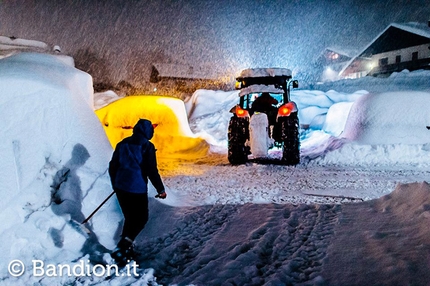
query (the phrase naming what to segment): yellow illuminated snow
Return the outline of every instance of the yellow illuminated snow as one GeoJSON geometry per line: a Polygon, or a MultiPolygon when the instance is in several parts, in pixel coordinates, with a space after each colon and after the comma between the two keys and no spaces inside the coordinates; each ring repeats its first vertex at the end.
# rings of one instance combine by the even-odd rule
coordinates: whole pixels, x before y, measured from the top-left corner
{"type": "Polygon", "coordinates": [[[189,127],[188,121],[184,104],[182,100],[170,97],[152,96],[141,95],[143,96],[128,96],[114,102],[100,109],[96,110],[96,114],[101,121],[110,142],[113,147],[125,137],[131,136],[132,132],[132,128],[140,118],[144,118],[158,124],[155,130],[152,140],[157,150],[157,157],[172,157],[191,158],[204,156],[207,152],[209,147],[207,143],[202,139],[193,134],[189,127]]]}

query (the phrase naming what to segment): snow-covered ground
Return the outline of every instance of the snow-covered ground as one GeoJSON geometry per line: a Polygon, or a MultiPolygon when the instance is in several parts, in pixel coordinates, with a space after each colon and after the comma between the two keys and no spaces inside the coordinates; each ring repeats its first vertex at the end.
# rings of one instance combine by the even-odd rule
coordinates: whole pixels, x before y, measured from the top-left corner
{"type": "MultiPolygon", "coordinates": [[[[191,130],[210,144],[210,152],[202,156],[171,156],[159,149],[159,168],[167,188],[168,198],[164,201],[150,199],[150,221],[137,240],[139,270],[135,274],[133,266],[108,279],[104,268],[94,267],[92,263],[109,263],[108,249],[112,249],[118,237],[121,215],[114,196],[90,221],[91,235],[84,235],[78,222],[91,213],[112,190],[106,172],[112,149],[94,110],[118,99],[113,93],[92,95],[91,77],[53,56],[37,54],[21,54],[0,60],[0,113],[2,117],[2,137],[0,185],[2,194],[0,236],[1,246],[0,285],[173,285],[338,285],[405,284],[426,285],[430,281],[428,260],[430,243],[428,236],[430,193],[429,181],[430,149],[430,120],[427,110],[430,88],[430,72],[399,73],[384,81],[389,87],[393,81],[405,83],[399,89],[368,93],[374,79],[360,80],[354,91],[332,90],[295,90],[292,95],[300,110],[300,124],[309,128],[301,132],[301,163],[295,167],[248,163],[240,166],[229,166],[226,156],[226,136],[230,109],[237,101],[237,92],[197,90],[184,104],[191,130]]],[[[156,192],[150,188],[150,197],[156,192]]]]}

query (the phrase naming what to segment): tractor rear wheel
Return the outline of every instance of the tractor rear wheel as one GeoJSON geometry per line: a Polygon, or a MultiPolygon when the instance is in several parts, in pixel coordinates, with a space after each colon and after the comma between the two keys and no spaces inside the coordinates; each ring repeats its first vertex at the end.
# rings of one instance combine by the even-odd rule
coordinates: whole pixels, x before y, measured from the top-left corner
{"type": "Polygon", "coordinates": [[[228,159],[230,163],[234,165],[243,164],[247,162],[248,158],[249,151],[249,147],[245,146],[245,142],[249,139],[249,122],[248,118],[240,118],[234,115],[230,120],[228,128],[228,159]]]}
{"type": "Polygon", "coordinates": [[[299,130],[299,124],[297,112],[296,112],[287,117],[281,117],[277,119],[280,121],[281,133],[281,137],[283,148],[283,153],[282,160],[285,165],[295,165],[299,164],[300,160],[300,153],[299,130]]]}

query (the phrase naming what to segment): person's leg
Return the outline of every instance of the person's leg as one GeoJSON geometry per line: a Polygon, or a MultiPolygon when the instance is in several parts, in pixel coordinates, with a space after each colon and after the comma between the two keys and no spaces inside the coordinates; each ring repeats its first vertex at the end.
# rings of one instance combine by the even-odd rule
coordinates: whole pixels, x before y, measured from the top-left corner
{"type": "Polygon", "coordinates": [[[127,237],[133,241],[135,238],[145,226],[148,220],[148,199],[147,194],[139,194],[123,192],[117,192],[118,200],[124,216],[124,224],[122,234],[122,238],[127,237]]]}
{"type": "Polygon", "coordinates": [[[119,266],[123,266],[128,262],[126,261],[133,259],[134,254],[133,249],[133,242],[135,238],[145,226],[148,219],[148,199],[147,194],[137,194],[119,191],[116,191],[117,197],[124,216],[124,224],[121,239],[118,243],[116,248],[111,255],[119,266]]]}

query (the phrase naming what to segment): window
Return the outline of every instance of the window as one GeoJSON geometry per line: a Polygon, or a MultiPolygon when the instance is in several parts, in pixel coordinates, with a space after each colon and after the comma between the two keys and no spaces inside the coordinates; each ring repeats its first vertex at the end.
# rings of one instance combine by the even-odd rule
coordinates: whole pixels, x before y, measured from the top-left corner
{"type": "Polygon", "coordinates": [[[412,61],[414,61],[418,60],[418,52],[413,52],[412,55],[412,61]]]}
{"type": "Polygon", "coordinates": [[[396,62],[395,60],[396,64],[402,63],[401,62],[401,55],[397,55],[396,58],[396,62]]]}
{"type": "Polygon", "coordinates": [[[384,66],[388,65],[388,58],[383,58],[379,59],[379,66],[384,66]]]}

